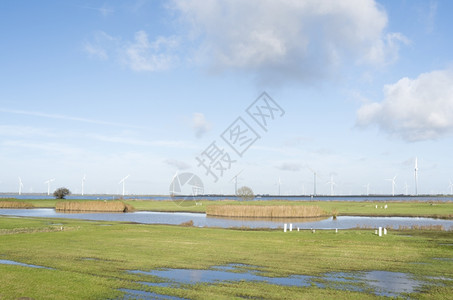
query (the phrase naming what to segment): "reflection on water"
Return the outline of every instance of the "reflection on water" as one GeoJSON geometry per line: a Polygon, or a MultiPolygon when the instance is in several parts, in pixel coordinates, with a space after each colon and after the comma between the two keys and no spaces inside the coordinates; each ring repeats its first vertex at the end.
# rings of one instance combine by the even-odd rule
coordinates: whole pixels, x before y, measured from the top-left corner
{"type": "Polygon", "coordinates": [[[292,223],[294,229],[300,228],[301,229],[346,229],[358,227],[376,228],[381,227],[393,228],[417,226],[435,226],[439,225],[443,226],[445,230],[453,229],[453,220],[449,220],[426,218],[396,217],[372,217],[338,216],[336,220],[331,217],[319,220],[297,219],[269,219],[265,220],[259,219],[232,219],[213,217],[208,217],[202,213],[180,213],[158,212],[148,212],[144,211],[128,213],[63,213],[57,212],[53,209],[0,209],[0,215],[31,217],[62,218],[105,221],[112,221],[131,222],[147,224],[163,224],[178,225],[184,222],[193,221],[194,226],[203,227],[238,228],[242,227],[257,228],[282,228],[284,223],[292,223]]]}
{"type": "Polygon", "coordinates": [[[166,281],[157,283],[149,282],[137,282],[147,286],[158,286],[177,287],[182,284],[189,284],[206,283],[211,284],[244,281],[264,282],[270,284],[304,287],[315,285],[320,288],[332,288],[346,290],[352,290],[362,292],[370,292],[380,296],[397,297],[404,293],[412,293],[424,283],[413,279],[408,274],[402,273],[383,271],[375,271],[348,273],[329,273],[319,276],[293,275],[286,277],[268,277],[259,274],[256,267],[238,264],[232,264],[224,266],[215,266],[210,269],[205,270],[195,269],[166,269],[146,271],[138,270],[129,271],[129,273],[135,274],[156,276],[161,280],[166,281]],[[251,270],[249,267],[256,268],[251,270]]]}
{"type": "Polygon", "coordinates": [[[0,259],[0,264],[15,265],[25,267],[37,268],[42,269],[53,269],[51,268],[35,265],[22,263],[10,260],[4,260],[0,259]]]}

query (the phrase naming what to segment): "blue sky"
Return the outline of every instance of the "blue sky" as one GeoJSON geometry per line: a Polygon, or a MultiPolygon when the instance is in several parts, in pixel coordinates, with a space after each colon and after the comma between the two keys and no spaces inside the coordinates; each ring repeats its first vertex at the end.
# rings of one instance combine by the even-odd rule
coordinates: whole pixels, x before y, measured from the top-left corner
{"type": "Polygon", "coordinates": [[[451,36],[453,4],[449,1],[265,1],[194,1],[6,1],[0,3],[0,192],[17,192],[21,176],[24,192],[46,192],[48,187],[43,182],[53,177],[52,189],[62,186],[80,194],[82,178],[86,174],[85,193],[121,193],[120,180],[127,175],[126,194],[167,194],[174,173],[193,172],[202,179],[207,193],[230,193],[234,192],[233,176],[241,171],[237,184],[250,186],[256,193],[277,194],[279,177],[282,194],[313,193],[313,170],[317,172],[317,194],[330,194],[329,180],[334,179],[334,194],[364,194],[368,183],[370,193],[389,194],[392,190],[390,179],[397,175],[395,193],[414,193],[414,159],[418,157],[419,193],[447,193],[453,174],[452,142],[453,122],[453,45],[451,36]],[[221,135],[238,117],[242,117],[261,137],[240,157],[222,140],[221,135]],[[270,121],[266,133],[247,115],[246,110],[265,91],[286,112],[270,121]],[[196,160],[214,142],[235,161],[215,181],[196,160]]]}

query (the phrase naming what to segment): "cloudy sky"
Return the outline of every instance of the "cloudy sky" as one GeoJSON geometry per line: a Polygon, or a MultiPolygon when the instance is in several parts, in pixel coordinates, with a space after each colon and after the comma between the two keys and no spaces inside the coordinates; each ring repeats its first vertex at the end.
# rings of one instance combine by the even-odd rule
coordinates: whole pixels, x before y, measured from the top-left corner
{"type": "Polygon", "coordinates": [[[317,173],[317,194],[330,194],[330,179],[335,182],[334,194],[365,194],[368,183],[370,193],[389,194],[393,190],[389,178],[396,176],[395,193],[414,193],[414,159],[418,157],[419,193],[447,193],[453,174],[453,39],[451,34],[453,5],[451,1],[358,0],[344,1],[243,0],[95,1],[38,1],[4,0],[0,4],[0,192],[18,192],[18,176],[22,179],[24,192],[46,192],[44,181],[55,177],[52,188],[64,186],[80,194],[82,178],[86,174],[85,193],[120,193],[120,180],[127,175],[126,194],[167,194],[174,173],[192,172],[201,177],[207,193],[233,193],[232,178],[240,172],[237,184],[250,186],[256,193],[277,194],[279,177],[282,194],[313,194],[313,171],[317,173]],[[267,92],[267,100],[258,97],[267,92]]]}

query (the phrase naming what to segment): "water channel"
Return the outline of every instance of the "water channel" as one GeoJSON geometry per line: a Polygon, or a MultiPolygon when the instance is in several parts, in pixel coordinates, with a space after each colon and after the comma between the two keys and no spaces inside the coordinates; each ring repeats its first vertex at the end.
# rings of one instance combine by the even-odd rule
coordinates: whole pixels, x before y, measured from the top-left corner
{"type": "Polygon", "coordinates": [[[357,227],[366,228],[371,228],[384,227],[396,229],[401,227],[424,226],[442,226],[444,230],[453,230],[453,220],[426,218],[402,217],[369,217],[347,216],[338,216],[336,220],[331,217],[320,219],[311,219],[307,218],[301,219],[238,219],[210,217],[203,213],[186,213],[154,212],[144,211],[128,213],[61,213],[49,208],[41,208],[37,209],[0,209],[0,215],[25,217],[62,218],[104,221],[112,221],[131,222],[145,224],[163,224],[178,225],[185,222],[192,221],[194,226],[201,227],[240,228],[240,227],[259,228],[282,228],[285,223],[292,223],[294,229],[348,229],[357,227]]]}

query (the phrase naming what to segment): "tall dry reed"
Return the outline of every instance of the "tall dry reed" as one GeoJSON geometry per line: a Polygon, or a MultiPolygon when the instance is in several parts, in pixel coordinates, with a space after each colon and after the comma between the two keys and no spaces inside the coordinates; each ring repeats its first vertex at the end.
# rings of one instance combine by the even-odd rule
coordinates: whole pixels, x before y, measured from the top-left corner
{"type": "Polygon", "coordinates": [[[282,205],[265,206],[255,205],[211,205],[207,207],[206,214],[212,216],[233,217],[272,218],[294,218],[317,217],[328,215],[327,213],[317,206],[304,206],[282,205]]]}
{"type": "Polygon", "coordinates": [[[129,212],[134,211],[134,208],[130,205],[124,203],[120,201],[82,201],[84,202],[76,201],[62,201],[56,203],[55,209],[58,211],[69,212],[85,212],[89,211],[102,212],[129,212]]]}
{"type": "Polygon", "coordinates": [[[34,205],[30,203],[21,202],[17,201],[0,201],[0,208],[13,208],[17,209],[22,208],[34,208],[34,205]]]}

